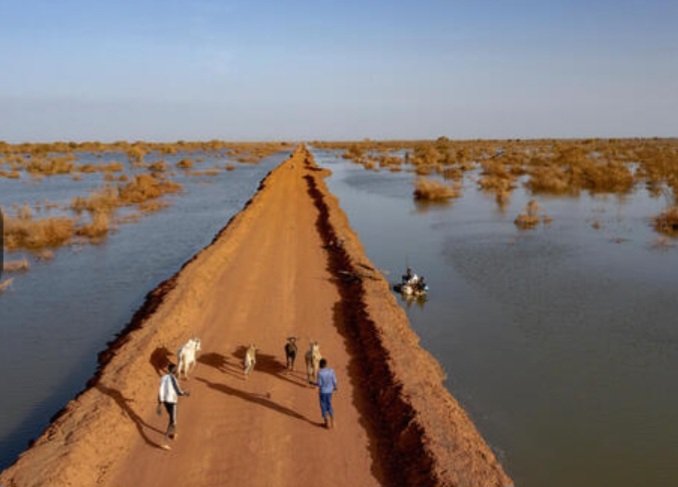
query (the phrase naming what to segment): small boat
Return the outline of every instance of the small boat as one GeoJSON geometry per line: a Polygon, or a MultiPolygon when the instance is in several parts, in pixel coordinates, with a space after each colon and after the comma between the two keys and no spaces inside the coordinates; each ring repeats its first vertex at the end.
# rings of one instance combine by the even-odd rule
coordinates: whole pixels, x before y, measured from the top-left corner
{"type": "Polygon", "coordinates": [[[412,297],[416,298],[425,296],[428,290],[428,287],[423,276],[419,276],[408,267],[406,273],[402,276],[401,283],[394,285],[394,290],[405,297],[412,297]]]}

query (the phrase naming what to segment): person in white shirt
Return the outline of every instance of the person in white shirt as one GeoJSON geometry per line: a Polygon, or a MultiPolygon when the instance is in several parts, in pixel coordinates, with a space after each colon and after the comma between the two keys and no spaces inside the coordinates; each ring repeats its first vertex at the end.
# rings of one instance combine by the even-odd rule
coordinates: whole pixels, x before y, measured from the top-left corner
{"type": "Polygon", "coordinates": [[[178,396],[189,396],[189,392],[181,389],[175,375],[176,371],[176,365],[171,363],[168,367],[168,373],[164,375],[161,379],[159,388],[157,413],[162,415],[162,405],[164,405],[169,415],[169,421],[165,436],[165,441],[161,447],[166,450],[170,450],[170,446],[167,442],[168,438],[174,439],[177,437],[176,428],[177,406],[178,396]]]}

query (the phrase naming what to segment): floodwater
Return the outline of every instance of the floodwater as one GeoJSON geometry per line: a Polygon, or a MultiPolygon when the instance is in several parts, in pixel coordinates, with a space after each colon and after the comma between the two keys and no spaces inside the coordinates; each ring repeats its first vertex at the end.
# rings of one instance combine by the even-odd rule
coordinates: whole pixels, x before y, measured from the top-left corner
{"type": "MultiPolygon", "coordinates": [[[[3,276],[15,278],[12,287],[0,297],[0,369],[3,377],[0,398],[0,469],[8,466],[27,445],[28,441],[38,436],[47,425],[50,418],[83,388],[96,369],[97,355],[130,320],[133,314],[141,305],[147,292],[172,275],[193,255],[211,242],[214,236],[254,193],[265,174],[286,157],[288,153],[280,153],[254,165],[235,163],[224,157],[207,154],[189,154],[192,158],[202,156],[205,162],[196,164],[195,170],[207,169],[217,164],[222,168],[219,176],[189,176],[180,170],[172,179],[184,185],[184,193],[165,197],[172,204],[169,208],[144,216],[138,223],[122,224],[103,244],[64,247],[56,252],[52,262],[34,262],[28,273],[3,276]],[[235,171],[223,171],[226,162],[236,165],[235,171]]],[[[101,174],[87,174],[76,184],[69,175],[48,177],[40,181],[0,179],[0,204],[7,210],[15,203],[49,201],[67,205],[76,194],[81,196],[101,185],[101,174]]],[[[100,158],[93,155],[81,155],[78,162],[107,162],[126,159],[122,155],[109,153],[100,158]]],[[[161,157],[172,166],[187,154],[161,157]]],[[[5,255],[6,260],[22,257],[20,253],[5,255]]]]}
{"type": "Polygon", "coordinates": [[[519,230],[512,222],[530,197],[519,187],[504,212],[498,210],[494,198],[476,190],[475,175],[465,176],[463,197],[444,206],[421,206],[412,201],[413,173],[371,172],[338,157],[337,152],[314,150],[317,162],[333,171],[328,183],[364,244],[368,257],[395,283],[408,264],[425,276],[431,290],[424,306],[402,304],[423,344],[441,363],[448,373],[447,387],[466,409],[519,487],[640,487],[674,487],[678,482],[678,247],[656,246],[657,236],[651,228],[650,217],[664,209],[664,199],[652,199],[642,187],[628,196],[589,196],[538,199],[553,223],[530,231],[519,230]],[[592,222],[600,222],[601,229],[592,229],[592,222]]]}

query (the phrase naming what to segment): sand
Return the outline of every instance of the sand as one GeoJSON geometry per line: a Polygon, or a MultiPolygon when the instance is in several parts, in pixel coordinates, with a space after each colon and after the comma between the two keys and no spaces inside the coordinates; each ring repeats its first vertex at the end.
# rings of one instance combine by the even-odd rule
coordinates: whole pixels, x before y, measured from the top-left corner
{"type": "Polygon", "coordinates": [[[245,209],[230,221],[211,244],[153,292],[123,334],[100,357],[101,367],[84,392],[70,402],[34,444],[0,475],[2,486],[185,486],[238,485],[255,486],[363,486],[382,485],[507,486],[513,484],[468,417],[443,386],[444,374],[437,362],[422,349],[382,275],[371,265],[340,207],[323,182],[327,172],[318,168],[303,145],[285,162],[269,174],[245,209]],[[155,415],[157,388],[162,370],[182,343],[194,335],[203,341],[196,369],[180,384],[192,394],[179,400],[178,435],[168,452],[160,448],[167,417],[155,415]],[[322,354],[337,373],[340,388],[334,398],[336,427],[330,431],[322,427],[316,390],[306,382],[303,357],[310,339],[319,341],[322,354]],[[300,337],[296,371],[285,371],[283,347],[287,336],[300,337]],[[243,349],[253,342],[259,350],[256,367],[247,380],[242,374],[243,349]]]}

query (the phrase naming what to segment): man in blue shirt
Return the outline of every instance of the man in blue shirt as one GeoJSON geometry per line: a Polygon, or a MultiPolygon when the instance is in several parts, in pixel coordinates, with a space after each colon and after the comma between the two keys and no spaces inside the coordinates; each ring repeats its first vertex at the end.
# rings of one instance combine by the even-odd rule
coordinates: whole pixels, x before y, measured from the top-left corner
{"type": "Polygon", "coordinates": [[[322,358],[319,363],[320,370],[318,372],[317,385],[319,389],[319,395],[321,412],[324,422],[324,426],[329,429],[334,427],[333,409],[331,404],[332,394],[337,391],[337,381],[335,373],[333,369],[327,367],[327,360],[322,358]]]}

